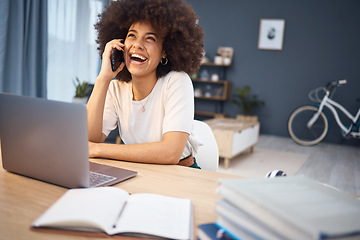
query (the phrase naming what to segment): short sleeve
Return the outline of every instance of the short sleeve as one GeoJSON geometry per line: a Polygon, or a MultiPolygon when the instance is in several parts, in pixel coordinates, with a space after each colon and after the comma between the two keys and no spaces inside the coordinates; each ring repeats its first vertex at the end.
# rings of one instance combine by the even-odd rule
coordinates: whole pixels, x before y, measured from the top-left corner
{"type": "Polygon", "coordinates": [[[176,72],[170,75],[166,85],[166,92],[164,102],[164,108],[165,114],[163,126],[163,133],[171,131],[180,131],[184,132],[191,133],[194,115],[194,100],[193,87],[192,82],[190,78],[186,73],[182,72],[176,72]]]}

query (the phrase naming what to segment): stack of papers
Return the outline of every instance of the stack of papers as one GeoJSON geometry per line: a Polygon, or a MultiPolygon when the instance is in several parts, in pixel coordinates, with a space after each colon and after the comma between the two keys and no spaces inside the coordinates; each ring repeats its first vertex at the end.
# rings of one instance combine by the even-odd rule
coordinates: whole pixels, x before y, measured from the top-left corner
{"type": "Polygon", "coordinates": [[[331,187],[303,177],[295,176],[297,177],[285,177],[258,179],[220,179],[218,192],[223,198],[217,202],[216,211],[218,215],[218,219],[216,225],[234,239],[317,239],[353,237],[360,237],[360,200],[352,196],[331,187]]]}

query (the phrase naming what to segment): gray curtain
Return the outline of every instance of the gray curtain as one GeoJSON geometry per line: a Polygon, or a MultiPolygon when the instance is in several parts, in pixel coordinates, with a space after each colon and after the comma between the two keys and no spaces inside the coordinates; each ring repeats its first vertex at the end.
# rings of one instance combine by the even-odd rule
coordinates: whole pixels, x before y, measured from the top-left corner
{"type": "Polygon", "coordinates": [[[46,77],[47,65],[47,0],[0,0],[0,92],[5,92],[29,96],[46,98],[47,81],[46,77]]]}

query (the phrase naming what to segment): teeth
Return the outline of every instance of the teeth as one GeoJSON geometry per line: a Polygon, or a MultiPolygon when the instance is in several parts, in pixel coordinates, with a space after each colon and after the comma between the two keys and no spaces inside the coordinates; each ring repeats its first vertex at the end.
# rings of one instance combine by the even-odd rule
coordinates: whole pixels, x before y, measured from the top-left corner
{"type": "Polygon", "coordinates": [[[136,54],[132,54],[131,57],[134,58],[138,58],[142,60],[146,60],[146,58],[140,55],[136,54]]]}

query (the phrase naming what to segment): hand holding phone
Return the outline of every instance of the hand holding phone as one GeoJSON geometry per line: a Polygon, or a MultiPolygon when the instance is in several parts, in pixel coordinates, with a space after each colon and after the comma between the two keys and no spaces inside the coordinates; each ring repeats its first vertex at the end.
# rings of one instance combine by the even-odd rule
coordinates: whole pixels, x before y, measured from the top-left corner
{"type": "Polygon", "coordinates": [[[119,67],[122,62],[124,62],[123,51],[117,50],[119,49],[114,48],[113,50],[112,48],[111,57],[111,63],[112,71],[114,72],[119,67]]]}

